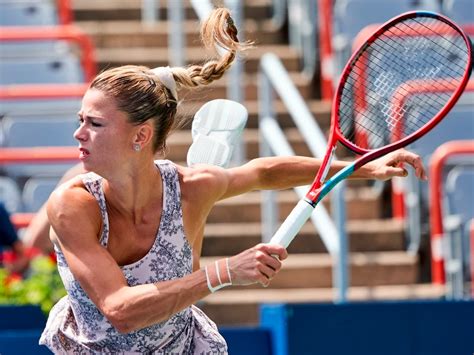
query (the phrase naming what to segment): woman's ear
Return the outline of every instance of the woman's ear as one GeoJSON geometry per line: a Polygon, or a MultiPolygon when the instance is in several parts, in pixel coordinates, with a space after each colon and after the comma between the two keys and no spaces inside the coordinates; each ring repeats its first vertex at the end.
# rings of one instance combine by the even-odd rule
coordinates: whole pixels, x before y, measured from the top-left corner
{"type": "Polygon", "coordinates": [[[134,147],[139,146],[141,151],[144,147],[151,143],[153,136],[153,128],[151,124],[147,122],[137,127],[133,142],[134,147]]]}

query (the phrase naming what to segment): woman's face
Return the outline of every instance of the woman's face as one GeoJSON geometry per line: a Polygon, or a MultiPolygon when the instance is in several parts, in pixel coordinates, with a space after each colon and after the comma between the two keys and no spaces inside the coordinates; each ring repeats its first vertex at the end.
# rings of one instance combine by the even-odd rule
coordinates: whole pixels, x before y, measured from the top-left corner
{"type": "Polygon", "coordinates": [[[107,96],[102,92],[96,89],[89,89],[83,97],[81,110],[79,111],[78,116],[80,126],[74,133],[74,137],[79,143],[80,156],[79,157],[87,171],[93,171],[99,174],[113,171],[115,167],[120,167],[124,161],[133,151],[133,139],[135,130],[133,125],[128,122],[126,113],[119,111],[113,98],[107,96]]]}

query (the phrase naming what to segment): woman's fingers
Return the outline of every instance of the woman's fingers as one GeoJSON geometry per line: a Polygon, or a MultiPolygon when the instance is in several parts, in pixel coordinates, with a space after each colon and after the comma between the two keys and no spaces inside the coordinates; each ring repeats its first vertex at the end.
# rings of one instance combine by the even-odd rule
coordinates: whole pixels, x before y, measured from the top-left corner
{"type": "Polygon", "coordinates": [[[230,271],[232,276],[233,284],[245,285],[255,283],[259,283],[266,287],[271,280],[279,271],[282,265],[280,259],[282,260],[287,257],[287,252],[283,247],[276,245],[260,244],[229,259],[230,271]]]}

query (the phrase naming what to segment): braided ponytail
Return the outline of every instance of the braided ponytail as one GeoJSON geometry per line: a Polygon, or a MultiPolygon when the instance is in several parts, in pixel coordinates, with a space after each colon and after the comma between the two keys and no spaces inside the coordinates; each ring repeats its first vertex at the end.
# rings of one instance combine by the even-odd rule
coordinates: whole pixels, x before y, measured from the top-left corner
{"type": "Polygon", "coordinates": [[[223,75],[230,67],[236,56],[238,51],[243,51],[251,47],[251,42],[240,43],[237,36],[238,31],[228,9],[224,8],[216,8],[211,14],[201,27],[201,38],[206,48],[215,49],[216,45],[226,51],[219,60],[213,60],[209,61],[203,65],[193,65],[187,68],[182,68],[178,67],[172,68],[174,78],[177,84],[178,88],[187,87],[191,88],[203,85],[207,85],[216,80],[220,79],[223,75]]]}

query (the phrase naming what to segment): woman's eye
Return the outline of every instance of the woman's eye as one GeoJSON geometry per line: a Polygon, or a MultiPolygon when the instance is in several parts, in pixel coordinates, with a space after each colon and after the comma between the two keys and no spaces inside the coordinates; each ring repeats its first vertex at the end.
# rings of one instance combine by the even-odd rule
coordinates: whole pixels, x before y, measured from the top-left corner
{"type": "Polygon", "coordinates": [[[91,125],[94,127],[101,127],[102,125],[96,122],[92,122],[91,120],[91,125]]]}

